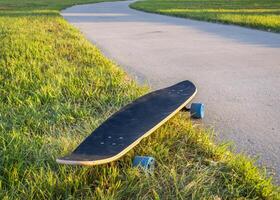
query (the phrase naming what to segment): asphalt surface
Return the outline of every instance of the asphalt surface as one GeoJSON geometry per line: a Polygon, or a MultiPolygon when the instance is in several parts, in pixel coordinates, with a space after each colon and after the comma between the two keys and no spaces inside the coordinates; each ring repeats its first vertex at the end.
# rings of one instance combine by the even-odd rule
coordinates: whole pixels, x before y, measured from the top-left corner
{"type": "Polygon", "coordinates": [[[204,120],[205,124],[214,128],[218,134],[218,138],[224,141],[232,141],[238,152],[244,152],[253,157],[259,157],[259,163],[264,164],[270,169],[275,170],[278,181],[280,176],[280,34],[266,32],[235,26],[210,23],[146,13],[134,10],[127,6],[132,2],[115,2],[84,5],[75,6],[62,11],[62,15],[83,33],[91,41],[101,49],[105,55],[118,63],[132,76],[140,83],[147,83],[154,89],[165,87],[185,79],[193,81],[198,88],[198,94],[195,99],[206,104],[207,112],[204,120]]]}

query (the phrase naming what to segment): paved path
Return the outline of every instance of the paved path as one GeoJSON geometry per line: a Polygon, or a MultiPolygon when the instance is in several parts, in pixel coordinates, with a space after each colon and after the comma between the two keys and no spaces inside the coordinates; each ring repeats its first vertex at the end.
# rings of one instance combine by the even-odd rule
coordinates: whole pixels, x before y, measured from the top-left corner
{"type": "Polygon", "coordinates": [[[279,178],[280,170],[280,34],[269,33],[240,27],[202,22],[177,18],[146,13],[130,9],[128,5],[132,2],[114,2],[75,6],[62,11],[62,15],[75,26],[79,29],[109,57],[121,65],[140,82],[148,82],[154,89],[166,86],[185,79],[192,80],[198,87],[198,94],[196,99],[205,103],[207,107],[207,116],[205,120],[206,124],[211,125],[220,133],[220,138],[233,141],[236,145],[238,150],[253,156],[260,156],[260,161],[270,167],[275,168],[279,178]]]}

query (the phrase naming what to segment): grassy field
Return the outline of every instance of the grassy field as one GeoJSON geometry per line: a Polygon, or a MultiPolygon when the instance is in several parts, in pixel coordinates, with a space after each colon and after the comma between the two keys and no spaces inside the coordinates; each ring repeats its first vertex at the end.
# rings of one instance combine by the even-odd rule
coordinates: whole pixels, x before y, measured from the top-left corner
{"type": "Polygon", "coordinates": [[[146,11],[175,16],[187,18],[191,18],[200,20],[224,23],[229,24],[234,24],[265,30],[267,31],[280,32],[280,0],[147,0],[137,2],[131,5],[132,8],[138,9],[146,11]]]}
{"type": "Polygon", "coordinates": [[[273,185],[270,179],[266,178],[264,172],[258,169],[246,158],[240,155],[234,155],[228,151],[225,145],[214,146],[211,137],[212,133],[191,124],[187,113],[180,113],[152,135],[144,140],[140,145],[118,161],[105,165],[94,167],[78,167],[58,165],[55,161],[57,157],[67,154],[87,135],[111,114],[122,106],[148,91],[146,87],[139,87],[117,66],[101,54],[99,50],[84,38],[81,33],[68,24],[59,14],[59,9],[78,3],[95,2],[80,0],[0,0],[0,199],[161,199],[280,199],[279,188],[273,185]],[[155,174],[149,175],[131,167],[131,159],[136,154],[153,156],[158,160],[155,174]]]}

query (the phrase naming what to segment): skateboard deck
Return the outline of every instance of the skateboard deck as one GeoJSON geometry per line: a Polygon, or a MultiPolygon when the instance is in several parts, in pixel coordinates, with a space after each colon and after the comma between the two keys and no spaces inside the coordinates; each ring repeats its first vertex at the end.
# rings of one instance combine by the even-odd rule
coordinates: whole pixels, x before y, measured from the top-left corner
{"type": "Polygon", "coordinates": [[[139,143],[144,138],[148,136],[188,104],[196,94],[196,87],[191,81],[183,81],[172,86],[149,93],[137,99],[133,102],[127,105],[110,117],[88,136],[70,155],[57,159],[57,162],[61,164],[80,165],[95,165],[107,163],[116,160],[125,154],[139,143]]]}

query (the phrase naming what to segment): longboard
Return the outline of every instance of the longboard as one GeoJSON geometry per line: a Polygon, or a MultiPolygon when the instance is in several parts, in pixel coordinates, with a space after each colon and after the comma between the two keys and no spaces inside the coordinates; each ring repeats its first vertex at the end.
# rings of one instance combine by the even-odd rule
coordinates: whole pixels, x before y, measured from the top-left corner
{"type": "Polygon", "coordinates": [[[57,159],[56,161],[61,164],[78,165],[97,165],[111,162],[120,158],[139,143],[142,139],[148,136],[188,104],[196,94],[196,87],[191,81],[183,81],[172,86],[149,93],[137,99],[133,102],[127,105],[110,117],[88,136],[70,155],[57,159]]]}

